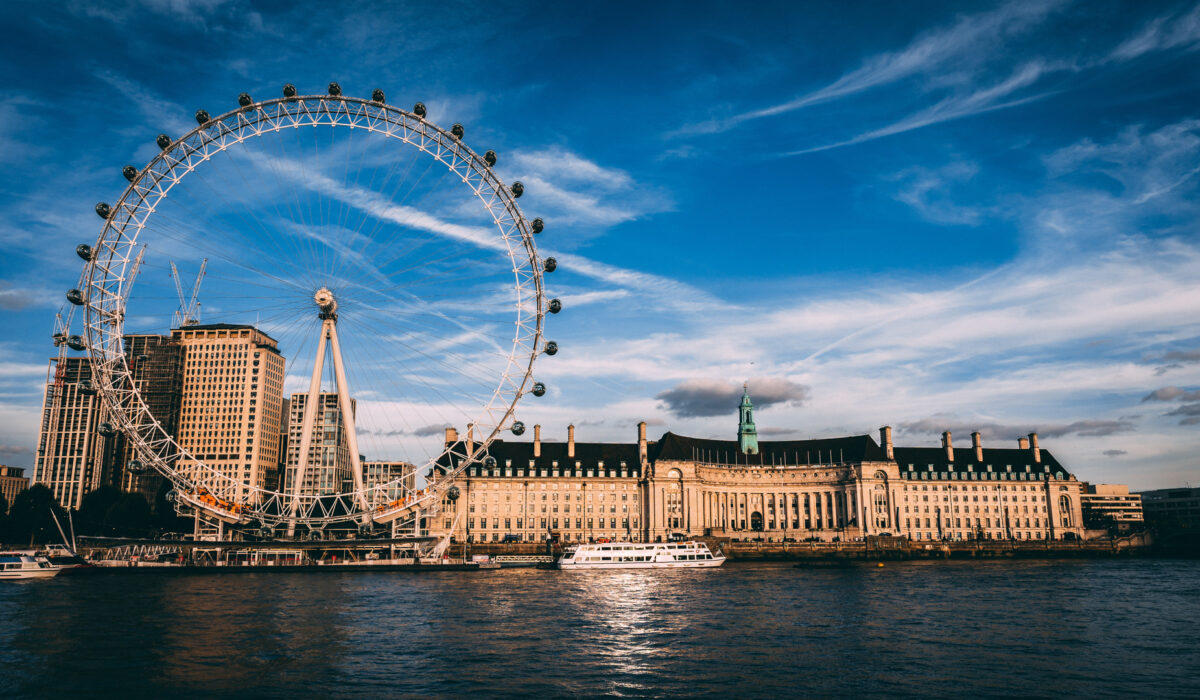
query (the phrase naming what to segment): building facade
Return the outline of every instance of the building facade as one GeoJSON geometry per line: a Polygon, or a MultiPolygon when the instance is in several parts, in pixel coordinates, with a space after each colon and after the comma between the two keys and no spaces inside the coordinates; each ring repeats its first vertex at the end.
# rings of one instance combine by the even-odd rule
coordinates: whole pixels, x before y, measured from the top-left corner
{"type": "MultiPolygon", "coordinates": [[[[169,435],[177,436],[183,384],[183,346],[170,336],[147,334],[131,334],[123,337],[124,352],[134,386],[145,403],[150,414],[169,435]]],[[[164,477],[153,470],[136,473],[124,468],[134,460],[139,458],[133,445],[123,437],[119,436],[121,442],[119,483],[123,491],[141,493],[153,507],[164,477]]],[[[146,419],[140,413],[138,419],[146,419]]]]}
{"type": "Polygon", "coordinates": [[[402,498],[416,488],[416,466],[408,462],[398,461],[362,460],[363,484],[370,494],[372,507],[379,506],[402,498]],[[399,482],[389,488],[376,488],[394,482],[399,482]]]}
{"type": "Polygon", "coordinates": [[[1081,498],[1082,514],[1085,527],[1092,529],[1115,529],[1123,531],[1139,528],[1144,521],[1141,495],[1129,493],[1128,486],[1113,484],[1091,484],[1085,481],[1081,485],[1081,498]]]}
{"type": "Polygon", "coordinates": [[[231,324],[201,324],[172,330],[171,338],[183,349],[183,375],[177,440],[193,457],[180,459],[179,469],[183,472],[195,471],[200,460],[230,480],[225,492],[218,495],[236,502],[247,502],[250,488],[269,488],[277,483],[282,417],[284,360],[274,339],[252,326],[231,324]]]}
{"type": "Polygon", "coordinates": [[[101,435],[99,428],[106,418],[101,400],[91,386],[92,377],[90,360],[86,357],[68,357],[50,358],[32,481],[48,487],[58,503],[65,508],[80,508],[84,495],[107,483],[113,483],[121,445],[117,434],[101,435]]]}
{"type": "MultiPolygon", "coordinates": [[[[881,428],[879,443],[868,435],[812,440],[769,442],[756,440],[749,397],[744,395],[737,440],[698,439],[667,432],[657,441],[647,441],[644,422],[638,425],[638,441],[626,444],[576,443],[572,426],[566,443],[541,443],[539,426],[535,426],[533,443],[492,442],[484,462],[468,466],[456,482],[461,491],[457,502],[445,498],[433,528],[472,541],[539,540],[552,533],[565,541],[587,541],[601,538],[651,541],[705,535],[742,539],[843,541],[870,535],[907,536],[915,540],[1032,539],[1075,539],[1082,536],[1081,483],[1039,444],[1036,433],[1019,440],[1016,448],[984,448],[979,433],[974,433],[971,448],[955,450],[950,432],[944,433],[941,447],[893,447],[890,427],[881,428]]],[[[449,444],[459,439],[452,428],[445,437],[449,444]]]]}
{"type": "MultiPolygon", "coordinates": [[[[323,392],[318,395],[319,404],[316,409],[303,482],[297,494],[318,496],[345,492],[353,489],[352,463],[346,433],[346,427],[339,405],[337,393],[323,392]]],[[[299,468],[304,416],[308,401],[308,392],[292,394],[288,404],[286,458],[282,491],[292,494],[299,468]]],[[[356,401],[351,399],[351,412],[356,410],[356,401]]]]}
{"type": "Polygon", "coordinates": [[[1200,529],[1200,488],[1187,487],[1144,491],[1136,495],[1141,497],[1145,520],[1148,525],[1163,530],[1193,530],[1200,529]]]}
{"type": "Polygon", "coordinates": [[[0,495],[3,496],[8,508],[10,509],[16,496],[29,487],[29,478],[24,475],[24,469],[22,468],[4,465],[0,465],[0,495]]]}

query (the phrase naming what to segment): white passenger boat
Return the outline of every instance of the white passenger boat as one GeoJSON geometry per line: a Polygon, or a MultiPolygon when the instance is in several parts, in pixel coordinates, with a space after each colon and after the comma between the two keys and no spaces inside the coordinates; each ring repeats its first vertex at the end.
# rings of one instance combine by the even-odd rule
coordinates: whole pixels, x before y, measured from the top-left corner
{"type": "Polygon", "coordinates": [[[47,578],[51,578],[55,576],[61,571],[60,567],[53,566],[47,559],[26,554],[19,554],[13,553],[0,555],[0,580],[13,580],[47,578]]]}
{"type": "Polygon", "coordinates": [[[725,561],[725,557],[719,552],[713,554],[703,542],[641,543],[616,542],[612,543],[582,544],[566,549],[557,566],[564,570],[656,568],[689,568],[720,567],[725,561]]]}

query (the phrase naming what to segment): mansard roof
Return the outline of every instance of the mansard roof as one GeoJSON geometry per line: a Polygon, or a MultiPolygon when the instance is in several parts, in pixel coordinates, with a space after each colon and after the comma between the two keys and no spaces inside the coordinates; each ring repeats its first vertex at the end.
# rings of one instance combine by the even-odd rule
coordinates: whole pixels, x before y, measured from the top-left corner
{"type": "Polygon", "coordinates": [[[977,461],[973,446],[954,448],[954,461],[949,461],[945,448],[939,447],[894,447],[894,457],[902,474],[909,471],[958,472],[998,472],[1060,473],[1070,476],[1062,464],[1046,449],[1040,449],[1040,462],[1035,462],[1032,449],[1004,448],[983,448],[983,462],[977,461]]]}
{"type": "Polygon", "coordinates": [[[812,465],[838,463],[860,463],[866,461],[886,461],[885,453],[870,435],[863,435],[819,439],[784,441],[759,441],[759,454],[742,454],[737,440],[721,440],[685,437],[667,431],[650,452],[650,460],[706,461],[725,464],[776,465],[812,465]]]}
{"type": "MultiPolygon", "coordinates": [[[[575,457],[568,456],[568,444],[564,442],[541,442],[540,456],[534,457],[534,442],[508,442],[498,438],[489,444],[488,454],[496,459],[498,469],[504,469],[510,460],[512,468],[527,469],[558,469],[565,474],[577,470],[592,470],[599,475],[601,471],[608,472],[620,471],[622,461],[629,476],[640,476],[641,468],[638,445],[634,443],[595,443],[575,442],[575,457]]],[[[445,469],[451,456],[443,455],[439,460],[439,469],[445,469]]],[[[455,443],[455,452],[465,452],[465,443],[461,440],[455,443]]]]}

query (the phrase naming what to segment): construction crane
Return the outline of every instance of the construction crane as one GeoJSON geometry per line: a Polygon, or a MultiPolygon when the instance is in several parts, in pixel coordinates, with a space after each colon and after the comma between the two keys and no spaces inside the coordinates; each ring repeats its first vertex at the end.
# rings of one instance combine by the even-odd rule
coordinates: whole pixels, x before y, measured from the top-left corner
{"type": "Polygon", "coordinates": [[[200,322],[200,304],[198,300],[199,289],[206,270],[207,258],[204,258],[192,289],[190,299],[185,299],[180,275],[174,261],[169,262],[179,301],[179,307],[173,317],[172,328],[181,328],[196,325],[200,322]]]}

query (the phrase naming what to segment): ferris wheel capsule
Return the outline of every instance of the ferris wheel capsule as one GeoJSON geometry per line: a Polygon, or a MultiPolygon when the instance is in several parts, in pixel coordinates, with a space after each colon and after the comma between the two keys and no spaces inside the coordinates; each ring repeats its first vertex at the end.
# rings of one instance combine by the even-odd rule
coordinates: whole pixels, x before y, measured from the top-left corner
{"type": "Polygon", "coordinates": [[[493,456],[489,455],[484,458],[483,463],[484,466],[489,469],[495,468],[497,465],[497,459],[493,456]]]}
{"type": "Polygon", "coordinates": [[[497,153],[493,150],[488,150],[484,155],[484,160],[486,164],[490,167],[494,167],[497,161],[497,153]]]}
{"type": "Polygon", "coordinates": [[[518,436],[522,435],[525,431],[525,425],[522,421],[517,421],[512,424],[511,431],[514,435],[518,436]]]}
{"type": "Polygon", "coordinates": [[[455,123],[451,128],[450,133],[457,139],[462,139],[465,133],[463,125],[460,123],[455,123]]]}
{"type": "Polygon", "coordinates": [[[110,205],[104,202],[98,202],[95,206],[94,210],[99,217],[103,219],[108,219],[112,211],[110,205]]]}
{"type": "Polygon", "coordinates": [[[138,174],[138,170],[135,166],[131,165],[127,165],[123,167],[122,172],[123,175],[128,181],[133,182],[136,178],[138,174]]]}
{"type": "Polygon", "coordinates": [[[165,150],[171,145],[172,141],[168,135],[164,134],[159,134],[156,139],[156,143],[161,150],[165,150]]]}
{"type": "Polygon", "coordinates": [[[552,356],[557,354],[559,348],[557,343],[554,341],[547,341],[544,347],[544,354],[552,356]]]}
{"type": "Polygon", "coordinates": [[[461,494],[460,489],[456,486],[451,486],[447,491],[446,496],[451,502],[457,501],[461,494]]]}
{"type": "Polygon", "coordinates": [[[111,437],[116,434],[116,430],[112,424],[108,422],[101,422],[98,426],[97,430],[103,437],[111,437]]]}
{"type": "Polygon", "coordinates": [[[66,342],[69,347],[74,350],[79,351],[85,350],[87,346],[80,335],[70,335],[66,342]]]}
{"type": "Polygon", "coordinates": [[[425,118],[427,113],[426,107],[422,102],[417,102],[414,106],[412,112],[417,116],[423,119],[425,118]]]}
{"type": "Polygon", "coordinates": [[[206,110],[201,109],[196,111],[195,116],[197,123],[203,126],[212,120],[209,114],[206,110]]]}
{"type": "Polygon", "coordinates": [[[246,92],[241,92],[238,97],[238,102],[241,107],[248,107],[253,104],[253,100],[251,96],[246,92]]]}
{"type": "Polygon", "coordinates": [[[331,96],[340,96],[342,92],[340,85],[336,82],[331,82],[328,86],[328,94],[331,96]]]}
{"type": "Polygon", "coordinates": [[[146,473],[148,469],[144,463],[140,460],[134,459],[127,466],[127,470],[132,474],[138,475],[146,473]]]}
{"type": "Polygon", "coordinates": [[[290,83],[283,85],[282,92],[285,98],[292,98],[297,95],[297,91],[294,85],[290,83]]]}
{"type": "Polygon", "coordinates": [[[553,314],[556,314],[560,312],[562,308],[562,305],[559,299],[555,298],[551,299],[548,305],[548,311],[553,314]]]}
{"type": "Polygon", "coordinates": [[[515,198],[520,198],[524,192],[524,188],[523,184],[519,181],[515,181],[512,185],[510,189],[512,194],[515,198]]]}
{"type": "Polygon", "coordinates": [[[385,92],[381,89],[374,89],[372,93],[372,101],[379,103],[385,103],[385,92]]]}
{"type": "Polygon", "coordinates": [[[540,234],[544,229],[544,221],[539,217],[534,219],[531,223],[531,228],[532,232],[536,234],[540,234]]]}
{"type": "Polygon", "coordinates": [[[544,396],[546,392],[546,388],[544,383],[540,382],[535,382],[530,392],[535,396],[540,397],[544,396]]]}
{"type": "Polygon", "coordinates": [[[552,257],[547,257],[543,262],[543,272],[550,273],[555,271],[557,267],[557,263],[556,258],[552,257]]]}
{"type": "Polygon", "coordinates": [[[78,392],[85,395],[95,395],[97,392],[95,385],[90,379],[84,379],[78,383],[78,392]]]}
{"type": "Polygon", "coordinates": [[[82,259],[89,262],[93,259],[94,255],[92,247],[87,244],[79,244],[75,249],[78,256],[82,259]]]}
{"type": "Polygon", "coordinates": [[[85,302],[85,298],[81,290],[77,289],[71,289],[66,294],[66,299],[75,306],[82,306],[85,302]]]}

